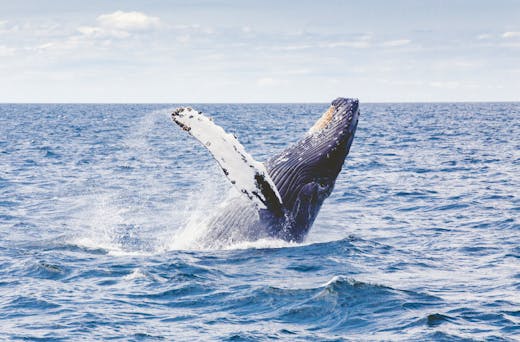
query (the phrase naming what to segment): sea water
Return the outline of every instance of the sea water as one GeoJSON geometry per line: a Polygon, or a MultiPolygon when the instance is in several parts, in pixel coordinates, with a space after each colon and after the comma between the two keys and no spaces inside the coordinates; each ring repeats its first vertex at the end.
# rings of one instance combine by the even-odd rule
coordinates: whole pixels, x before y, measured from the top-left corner
{"type": "MultiPolygon", "coordinates": [[[[0,340],[218,340],[243,341],[270,340],[484,340],[511,341],[520,339],[520,103],[367,104],[360,103],[361,116],[353,146],[330,198],[325,203],[304,244],[272,240],[243,243],[216,250],[204,250],[196,243],[203,237],[209,219],[236,193],[208,152],[195,140],[171,122],[169,115],[178,105],[98,104],[0,104],[0,340]]],[[[329,104],[191,104],[236,136],[252,155],[261,162],[299,139],[329,104]]]]}

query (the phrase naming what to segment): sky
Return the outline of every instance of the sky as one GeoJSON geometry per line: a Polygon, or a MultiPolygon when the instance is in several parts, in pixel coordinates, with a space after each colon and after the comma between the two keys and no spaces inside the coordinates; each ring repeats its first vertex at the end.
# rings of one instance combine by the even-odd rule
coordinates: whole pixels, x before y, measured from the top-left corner
{"type": "Polygon", "coordinates": [[[0,102],[202,103],[233,102],[328,102],[339,96],[356,97],[364,102],[520,101],[520,1],[442,0],[295,1],[165,0],[88,0],[18,0],[0,0],[0,102]]]}

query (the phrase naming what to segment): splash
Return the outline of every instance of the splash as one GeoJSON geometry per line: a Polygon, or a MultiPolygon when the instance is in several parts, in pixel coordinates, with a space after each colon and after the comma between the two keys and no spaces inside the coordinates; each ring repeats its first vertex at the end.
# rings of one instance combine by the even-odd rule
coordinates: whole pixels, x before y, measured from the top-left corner
{"type": "Polygon", "coordinates": [[[254,241],[245,241],[228,245],[222,249],[229,250],[252,249],[274,249],[281,248],[298,247],[306,244],[305,243],[289,242],[284,240],[272,238],[273,239],[261,239],[254,241]]]}
{"type": "MultiPolygon", "coordinates": [[[[160,150],[165,146],[153,144],[159,134],[176,134],[169,117],[170,110],[162,110],[149,113],[139,120],[129,129],[132,133],[123,140],[113,155],[114,165],[102,165],[101,169],[106,179],[106,184],[97,186],[89,193],[73,199],[74,213],[72,223],[75,229],[68,243],[91,249],[102,249],[113,255],[147,255],[176,250],[199,250],[208,248],[204,240],[211,219],[223,209],[231,199],[240,194],[226,182],[221,172],[212,160],[208,160],[208,168],[202,170],[203,176],[197,177],[189,164],[178,166],[177,177],[189,177],[190,187],[179,190],[176,183],[169,183],[164,180],[171,171],[171,160],[162,160],[160,150]],[[124,166],[123,171],[113,176],[107,175],[105,170],[112,168],[120,169],[124,166]]],[[[296,245],[281,240],[269,239],[252,242],[243,242],[223,247],[225,249],[278,248],[296,245]]]]}

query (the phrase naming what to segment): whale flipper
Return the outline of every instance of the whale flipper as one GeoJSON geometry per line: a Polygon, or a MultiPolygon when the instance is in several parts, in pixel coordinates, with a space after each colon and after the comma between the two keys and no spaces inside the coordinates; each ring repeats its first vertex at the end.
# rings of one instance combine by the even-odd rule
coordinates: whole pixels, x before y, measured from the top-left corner
{"type": "Polygon", "coordinates": [[[283,216],[283,207],[281,197],[274,183],[268,173],[263,163],[257,161],[250,155],[246,151],[234,135],[225,132],[223,128],[215,124],[212,120],[201,113],[191,108],[177,108],[171,115],[173,121],[195,138],[208,149],[220,166],[226,176],[237,189],[251,200],[258,209],[267,209],[276,216],[283,216]]]}

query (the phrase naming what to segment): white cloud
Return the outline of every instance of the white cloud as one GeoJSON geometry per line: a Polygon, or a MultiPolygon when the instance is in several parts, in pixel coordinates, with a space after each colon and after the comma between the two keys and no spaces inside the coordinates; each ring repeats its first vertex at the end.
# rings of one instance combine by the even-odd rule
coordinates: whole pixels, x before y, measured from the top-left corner
{"type": "Polygon", "coordinates": [[[290,45],[279,48],[279,50],[291,51],[296,50],[301,50],[313,48],[317,47],[317,46],[309,44],[301,44],[299,45],[290,45]]]}
{"type": "Polygon", "coordinates": [[[161,26],[167,27],[172,30],[177,31],[183,34],[203,34],[208,35],[215,34],[215,29],[211,27],[206,26],[202,26],[199,24],[179,24],[177,25],[163,25],[161,26]]]}
{"type": "Polygon", "coordinates": [[[64,40],[58,40],[45,43],[39,45],[35,47],[35,50],[39,52],[48,51],[61,51],[61,52],[74,50],[84,44],[88,42],[76,36],[75,38],[74,36],[64,40]]]}
{"type": "Polygon", "coordinates": [[[109,29],[127,31],[139,31],[148,30],[156,28],[160,25],[160,19],[157,17],[152,17],[140,12],[129,12],[117,11],[110,14],[103,14],[98,17],[97,20],[100,26],[109,29]]]}
{"type": "Polygon", "coordinates": [[[190,30],[190,31],[194,30],[198,30],[200,27],[200,25],[198,24],[188,24],[190,25],[184,24],[178,24],[180,25],[176,25],[170,26],[174,29],[179,30],[190,30]]]}
{"type": "Polygon", "coordinates": [[[76,30],[86,37],[95,38],[113,37],[121,39],[129,37],[133,33],[149,31],[158,28],[161,23],[159,18],[150,16],[140,12],[129,12],[118,11],[108,14],[103,14],[97,17],[97,21],[98,25],[94,26],[81,26],[76,30]]]}
{"type": "Polygon", "coordinates": [[[452,61],[452,66],[454,66],[458,68],[478,68],[484,66],[484,64],[483,62],[479,60],[460,59],[456,59],[452,61]]]}
{"type": "Polygon", "coordinates": [[[84,36],[94,38],[101,38],[109,36],[117,38],[126,38],[130,36],[130,33],[126,31],[122,30],[108,30],[104,28],[100,27],[92,26],[82,26],[77,29],[77,31],[84,35],[84,36]]]}
{"type": "Polygon", "coordinates": [[[286,74],[291,75],[307,75],[312,73],[312,70],[307,68],[301,68],[303,69],[298,69],[288,70],[287,69],[286,74]]]}
{"type": "Polygon", "coordinates": [[[264,77],[257,80],[257,85],[262,86],[270,86],[275,84],[277,82],[272,78],[268,77],[264,77]]]}
{"type": "Polygon", "coordinates": [[[182,34],[184,35],[180,35],[177,37],[177,41],[180,43],[186,44],[186,43],[190,42],[191,38],[192,37],[188,34],[182,34]]]}
{"type": "Polygon", "coordinates": [[[436,82],[431,82],[428,84],[432,87],[436,88],[455,89],[460,87],[460,83],[456,81],[434,81],[436,82]]]}
{"type": "Polygon", "coordinates": [[[455,70],[482,68],[486,64],[483,60],[463,58],[464,57],[453,57],[455,58],[442,59],[436,60],[432,65],[433,68],[437,70],[450,70],[457,69],[455,70]]]}
{"type": "Polygon", "coordinates": [[[3,57],[10,56],[14,55],[16,49],[2,45],[0,45],[0,57],[3,57]]]}
{"type": "Polygon", "coordinates": [[[394,47],[403,46],[408,44],[412,41],[408,39],[398,39],[400,40],[396,40],[386,41],[381,44],[386,47],[394,47]]]}
{"type": "Polygon", "coordinates": [[[358,40],[356,41],[339,41],[324,43],[299,44],[290,45],[279,47],[274,48],[275,50],[292,51],[304,50],[311,49],[330,48],[334,49],[335,48],[339,48],[343,47],[361,49],[367,48],[371,47],[370,42],[362,40],[358,40]]]}
{"type": "Polygon", "coordinates": [[[262,77],[257,80],[257,85],[261,87],[269,87],[276,86],[287,85],[289,81],[285,80],[277,79],[269,77],[262,77]]]}
{"type": "Polygon", "coordinates": [[[477,36],[477,39],[480,40],[484,40],[491,39],[493,36],[490,34],[481,34],[477,36]]]}
{"type": "Polygon", "coordinates": [[[506,32],[502,34],[502,37],[505,38],[519,38],[520,36],[520,32],[518,32],[508,31],[510,32],[506,32]]]}
{"type": "Polygon", "coordinates": [[[333,48],[342,47],[359,48],[361,49],[370,47],[370,42],[372,38],[372,34],[364,34],[352,40],[348,41],[343,41],[331,42],[323,44],[320,44],[320,47],[324,47],[333,48]]]}
{"type": "Polygon", "coordinates": [[[41,44],[37,46],[37,49],[45,50],[46,49],[54,48],[56,45],[56,43],[54,42],[49,42],[47,43],[41,44]]]}
{"type": "Polygon", "coordinates": [[[324,45],[325,47],[332,48],[342,47],[359,48],[366,48],[370,47],[370,43],[366,40],[360,40],[358,41],[345,41],[333,42],[325,44],[324,45]]]}
{"type": "Polygon", "coordinates": [[[386,79],[377,79],[378,82],[385,84],[396,86],[421,86],[425,85],[423,81],[415,80],[406,80],[386,79]]]}
{"type": "Polygon", "coordinates": [[[77,29],[78,31],[79,32],[86,36],[92,36],[101,35],[105,32],[100,28],[98,27],[88,26],[82,26],[77,29]]]}
{"type": "Polygon", "coordinates": [[[8,25],[8,21],[4,20],[0,20],[0,34],[7,34],[12,33],[20,29],[18,25],[8,25]]]}
{"type": "Polygon", "coordinates": [[[52,21],[40,21],[36,20],[30,21],[4,21],[0,20],[0,34],[5,35],[10,35],[12,39],[15,35],[22,38],[25,42],[35,39],[51,37],[65,36],[68,29],[66,23],[60,23],[52,21]]]}

